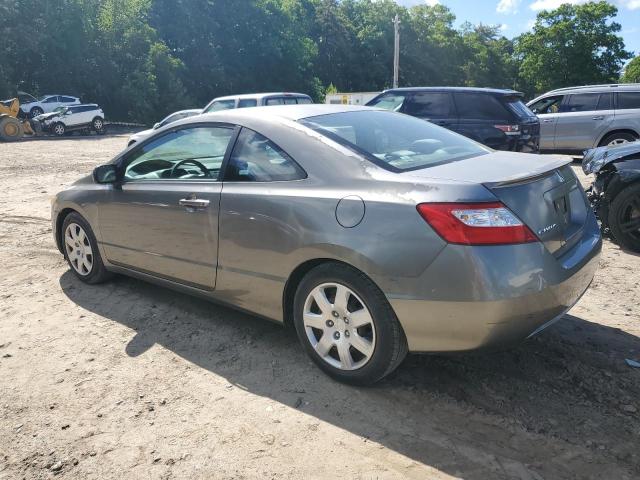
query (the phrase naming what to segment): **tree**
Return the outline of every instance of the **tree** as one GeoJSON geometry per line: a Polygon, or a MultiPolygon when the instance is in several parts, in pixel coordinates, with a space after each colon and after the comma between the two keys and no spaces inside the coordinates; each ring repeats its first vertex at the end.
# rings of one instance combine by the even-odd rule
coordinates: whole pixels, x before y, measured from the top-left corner
{"type": "Polygon", "coordinates": [[[624,72],[620,80],[625,83],[640,83],[640,56],[637,56],[626,65],[624,72]]]}
{"type": "Polygon", "coordinates": [[[519,71],[521,87],[529,93],[540,93],[553,88],[596,83],[607,83],[616,81],[624,61],[632,55],[625,50],[622,38],[617,34],[621,29],[620,24],[612,21],[618,11],[616,7],[604,1],[578,5],[564,4],[552,11],[543,11],[538,14],[532,32],[522,34],[515,42],[515,52],[520,63],[519,71]]]}

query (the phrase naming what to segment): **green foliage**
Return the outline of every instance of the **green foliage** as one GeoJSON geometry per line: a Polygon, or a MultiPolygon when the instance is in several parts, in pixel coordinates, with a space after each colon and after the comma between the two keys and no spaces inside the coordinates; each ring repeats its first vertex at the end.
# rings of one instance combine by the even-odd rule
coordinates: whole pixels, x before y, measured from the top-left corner
{"type": "MultiPolygon", "coordinates": [[[[625,83],[640,83],[640,55],[631,60],[625,68],[624,73],[621,78],[621,81],[625,83]]],[[[0,77],[1,79],[1,72],[0,77]]]]}
{"type": "Polygon", "coordinates": [[[554,11],[544,11],[539,13],[532,31],[524,34],[516,39],[515,51],[520,64],[519,73],[521,87],[531,93],[541,93],[553,88],[586,84],[607,83],[617,81],[623,62],[632,55],[625,50],[623,41],[617,34],[621,28],[620,24],[610,20],[617,15],[617,7],[603,1],[578,5],[564,4],[554,11]]]}
{"type": "MultiPolygon", "coordinates": [[[[146,121],[150,123],[177,109],[202,106],[218,95],[264,91],[303,91],[320,102],[328,91],[374,91],[389,87],[392,81],[393,17],[397,14],[401,19],[400,85],[450,85],[519,88],[531,93],[569,85],[614,81],[618,76],[623,63],[629,56],[618,33],[621,27],[612,21],[618,10],[606,2],[567,5],[538,15],[533,31],[512,41],[504,37],[497,26],[465,24],[455,29],[455,17],[446,6],[421,4],[410,8],[401,7],[395,0],[167,0],[0,0],[0,98],[11,97],[19,89],[38,95],[49,93],[71,94],[102,105],[110,119],[146,121]]],[[[637,58],[628,65],[622,80],[639,81],[640,64],[637,58]]]]}

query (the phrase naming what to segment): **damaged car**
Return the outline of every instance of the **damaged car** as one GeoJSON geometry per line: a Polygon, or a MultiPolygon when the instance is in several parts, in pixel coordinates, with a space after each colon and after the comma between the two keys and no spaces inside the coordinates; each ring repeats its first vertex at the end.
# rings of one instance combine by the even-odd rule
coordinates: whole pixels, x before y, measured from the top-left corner
{"type": "Polygon", "coordinates": [[[585,174],[595,174],[595,179],[592,185],[587,191],[588,196],[602,227],[603,232],[610,235],[622,247],[633,251],[640,252],[640,140],[612,147],[601,147],[589,150],[585,154],[583,159],[582,168],[585,174]]]}

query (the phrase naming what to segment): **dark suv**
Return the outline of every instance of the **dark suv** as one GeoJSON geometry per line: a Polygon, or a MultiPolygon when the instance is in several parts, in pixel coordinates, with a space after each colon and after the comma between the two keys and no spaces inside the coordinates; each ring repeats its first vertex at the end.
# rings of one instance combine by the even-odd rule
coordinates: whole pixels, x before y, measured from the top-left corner
{"type": "Polygon", "coordinates": [[[454,131],[495,149],[538,153],[540,127],[538,118],[522,101],[523,93],[511,90],[457,87],[422,87],[418,88],[401,88],[386,90],[366,104],[366,105],[400,112],[420,118],[454,131]]]}

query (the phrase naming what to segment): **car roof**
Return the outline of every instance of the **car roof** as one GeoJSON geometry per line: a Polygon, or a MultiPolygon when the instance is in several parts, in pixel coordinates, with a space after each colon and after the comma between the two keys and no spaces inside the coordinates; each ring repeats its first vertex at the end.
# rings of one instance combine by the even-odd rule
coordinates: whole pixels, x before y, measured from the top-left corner
{"type": "Polygon", "coordinates": [[[69,108],[87,107],[91,107],[100,108],[97,104],[73,104],[75,105],[70,105],[69,108]]]}
{"type": "Polygon", "coordinates": [[[432,87],[405,87],[388,89],[381,93],[404,92],[439,91],[466,92],[471,93],[482,93],[498,95],[522,95],[522,93],[515,90],[509,89],[484,88],[476,87],[453,87],[441,86],[439,87],[436,86],[432,87]]]}
{"type": "Polygon", "coordinates": [[[219,97],[214,98],[212,101],[224,100],[241,99],[254,99],[252,98],[260,99],[271,96],[276,96],[299,97],[309,97],[309,95],[303,93],[289,92],[268,92],[266,93],[243,94],[235,95],[231,95],[219,97]]]}
{"type": "Polygon", "coordinates": [[[306,118],[323,115],[347,112],[360,111],[386,111],[381,109],[361,106],[349,105],[325,104],[305,104],[303,105],[287,105],[263,106],[244,109],[229,109],[211,113],[207,113],[181,121],[181,123],[201,122],[203,120],[226,122],[238,122],[242,123],[242,119],[251,119],[255,118],[270,119],[278,121],[287,120],[291,120],[295,121],[306,118]]]}
{"type": "Polygon", "coordinates": [[[78,99],[78,97],[72,95],[64,94],[46,94],[42,96],[45,97],[61,96],[70,97],[76,99],[78,99]]]}
{"type": "Polygon", "coordinates": [[[611,84],[589,85],[562,88],[549,91],[544,94],[545,95],[564,93],[598,93],[618,91],[640,91],[640,83],[629,83],[627,84],[611,84]]]}

